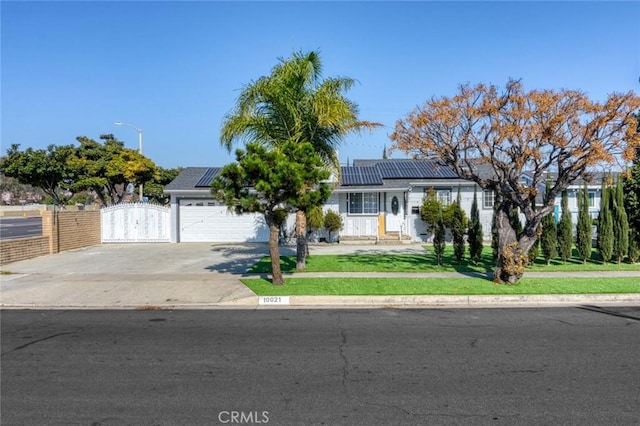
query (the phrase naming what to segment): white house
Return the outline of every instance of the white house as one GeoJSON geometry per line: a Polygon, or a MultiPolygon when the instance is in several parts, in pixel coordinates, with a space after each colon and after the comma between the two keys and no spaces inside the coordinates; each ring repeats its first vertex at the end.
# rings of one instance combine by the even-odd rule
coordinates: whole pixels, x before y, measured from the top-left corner
{"type": "MultiPolygon", "coordinates": [[[[382,160],[355,160],[351,166],[342,166],[340,182],[335,182],[335,189],[324,207],[325,212],[330,209],[342,215],[344,227],[339,233],[341,239],[358,238],[403,238],[416,242],[425,241],[430,237],[418,212],[426,192],[432,187],[438,198],[446,204],[454,202],[460,190],[462,208],[469,214],[473,198],[475,184],[461,179],[447,166],[435,161],[404,159],[386,159],[382,160]]],[[[188,167],[164,189],[171,197],[172,222],[171,242],[266,242],[269,236],[268,229],[261,214],[235,215],[211,196],[210,183],[219,171],[220,167],[188,167]]],[[[478,188],[477,196],[484,235],[490,236],[494,197],[491,191],[485,192],[478,188]]],[[[293,214],[287,222],[287,228],[292,230],[294,225],[293,214]]]]}
{"type": "MultiPolygon", "coordinates": [[[[602,180],[607,177],[602,173],[591,173],[584,179],[579,179],[567,188],[568,202],[568,208],[572,216],[572,223],[575,228],[577,223],[579,210],[578,203],[579,192],[585,189],[585,182],[587,187],[589,202],[589,212],[592,219],[596,219],[600,211],[602,194],[602,180]]],[[[561,205],[562,194],[558,194],[554,203],[554,217],[558,223],[562,212],[561,205]]],[[[523,174],[522,179],[525,183],[530,184],[533,179],[527,174],[523,174]]],[[[544,183],[539,189],[539,194],[540,203],[545,190],[544,183]]],[[[618,172],[613,172],[610,177],[615,181],[618,175],[618,172]]],[[[556,178],[556,174],[551,174],[550,177],[552,181],[556,178]]]]}

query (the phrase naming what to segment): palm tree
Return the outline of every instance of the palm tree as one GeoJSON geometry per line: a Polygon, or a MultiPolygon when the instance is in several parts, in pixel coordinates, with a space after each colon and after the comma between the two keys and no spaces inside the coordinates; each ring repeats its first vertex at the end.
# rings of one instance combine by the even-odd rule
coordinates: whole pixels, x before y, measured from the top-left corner
{"type": "MultiPolygon", "coordinates": [[[[339,160],[336,149],[347,134],[377,127],[379,123],[358,120],[358,106],[342,94],[355,85],[355,79],[344,77],[321,79],[322,68],[319,54],[314,51],[305,53],[301,52],[294,53],[289,59],[280,59],[269,76],[264,76],[244,86],[238,98],[234,109],[224,117],[221,135],[221,144],[231,151],[234,142],[241,141],[246,142],[255,141],[270,145],[277,146],[289,140],[300,142],[310,142],[327,167],[331,168],[335,175],[339,175],[339,160]]],[[[305,257],[308,252],[306,238],[306,209],[313,206],[296,206],[297,269],[305,269],[305,257]]]]}

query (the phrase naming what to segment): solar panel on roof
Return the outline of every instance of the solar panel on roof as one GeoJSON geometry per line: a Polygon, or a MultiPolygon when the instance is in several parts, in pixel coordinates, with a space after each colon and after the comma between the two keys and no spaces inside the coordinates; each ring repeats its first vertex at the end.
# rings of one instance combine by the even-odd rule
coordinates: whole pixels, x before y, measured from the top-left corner
{"type": "Polygon", "coordinates": [[[379,172],[375,167],[370,167],[366,166],[360,167],[351,166],[351,167],[342,167],[342,184],[347,186],[366,185],[382,185],[382,177],[379,172]]]}
{"type": "Polygon", "coordinates": [[[365,185],[382,185],[382,177],[379,172],[377,168],[373,167],[361,167],[360,170],[362,178],[362,183],[365,185]]]}
{"type": "Polygon", "coordinates": [[[380,171],[383,178],[396,178],[401,177],[401,173],[398,166],[395,162],[379,162],[376,166],[380,171]]]}
{"type": "Polygon", "coordinates": [[[218,173],[220,169],[220,168],[215,167],[213,168],[208,168],[203,175],[198,181],[195,185],[195,187],[209,187],[214,178],[218,173]]]}
{"type": "Polygon", "coordinates": [[[342,170],[342,181],[343,185],[357,185],[358,183],[358,176],[355,172],[354,168],[352,167],[343,167],[342,170]]]}

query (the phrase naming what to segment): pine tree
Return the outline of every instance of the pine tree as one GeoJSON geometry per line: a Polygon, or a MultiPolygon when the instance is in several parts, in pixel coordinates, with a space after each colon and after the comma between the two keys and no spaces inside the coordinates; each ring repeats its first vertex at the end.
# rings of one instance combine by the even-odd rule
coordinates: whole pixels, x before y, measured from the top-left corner
{"type": "MultiPolygon", "coordinates": [[[[557,229],[553,213],[550,213],[543,218],[542,224],[541,247],[544,259],[549,266],[551,260],[557,256],[557,229]]],[[[547,189],[545,199],[545,205],[547,204],[549,195],[549,190],[551,186],[550,178],[547,178],[546,187],[547,189]]]]}
{"type": "Polygon", "coordinates": [[[572,223],[572,217],[568,207],[568,194],[567,190],[562,191],[561,204],[562,213],[560,221],[558,225],[558,250],[559,256],[564,263],[571,258],[572,250],[572,244],[573,240],[572,233],[573,228],[572,223]]]}
{"type": "Polygon", "coordinates": [[[585,181],[583,190],[579,192],[578,199],[578,208],[579,208],[577,225],[576,230],[576,247],[580,258],[583,262],[583,264],[591,257],[592,247],[592,221],[589,212],[589,200],[587,184],[585,181]]]}
{"type": "Polygon", "coordinates": [[[471,215],[468,233],[468,238],[470,257],[473,262],[477,264],[480,260],[483,249],[483,233],[482,226],[480,222],[477,198],[477,187],[474,186],[474,196],[471,208],[471,215]]]}
{"type": "Polygon", "coordinates": [[[627,255],[629,246],[629,228],[628,219],[624,205],[624,190],[622,180],[618,178],[615,186],[612,190],[614,197],[612,197],[614,202],[613,205],[614,243],[613,254],[618,263],[621,263],[627,255]]]}
{"type": "Polygon", "coordinates": [[[613,253],[613,221],[611,209],[610,191],[608,187],[605,179],[603,179],[601,193],[601,200],[600,211],[598,217],[598,228],[597,243],[598,251],[605,264],[609,261],[613,253]]]}
{"type": "Polygon", "coordinates": [[[464,257],[465,247],[464,235],[467,221],[464,211],[461,207],[461,200],[460,189],[458,188],[457,200],[454,204],[454,209],[451,222],[451,230],[453,239],[454,253],[457,262],[461,262],[464,257]]]}

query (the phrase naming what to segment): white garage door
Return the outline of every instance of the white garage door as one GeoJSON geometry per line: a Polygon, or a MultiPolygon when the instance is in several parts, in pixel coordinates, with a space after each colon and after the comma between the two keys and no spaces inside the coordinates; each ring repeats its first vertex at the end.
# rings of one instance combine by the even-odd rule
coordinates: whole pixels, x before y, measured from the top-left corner
{"type": "Polygon", "coordinates": [[[180,234],[178,239],[182,242],[228,242],[232,243],[245,242],[267,242],[269,237],[269,230],[266,225],[262,214],[249,214],[237,215],[232,213],[224,206],[191,206],[181,205],[179,216],[179,226],[180,234]]]}

